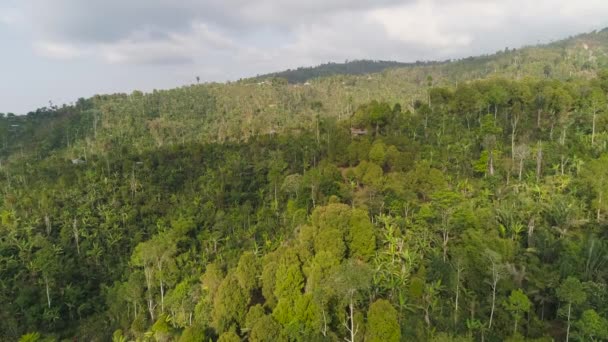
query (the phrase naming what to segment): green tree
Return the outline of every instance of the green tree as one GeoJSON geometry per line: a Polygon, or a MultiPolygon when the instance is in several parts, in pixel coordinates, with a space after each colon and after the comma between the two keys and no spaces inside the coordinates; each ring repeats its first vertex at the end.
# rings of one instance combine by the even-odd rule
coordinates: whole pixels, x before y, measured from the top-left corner
{"type": "Polygon", "coordinates": [[[299,264],[290,264],[292,265],[282,264],[278,267],[276,275],[275,296],[278,298],[292,299],[297,297],[302,292],[304,284],[304,277],[302,274],[299,264]]]}
{"type": "Polygon", "coordinates": [[[365,340],[372,342],[397,342],[401,340],[401,333],[397,311],[387,300],[381,299],[372,303],[368,309],[367,318],[367,322],[365,340]]]}
{"type": "Polygon", "coordinates": [[[241,256],[235,273],[241,287],[249,292],[259,287],[259,282],[260,268],[260,263],[256,255],[251,252],[244,252],[241,256]]]}
{"type": "Polygon", "coordinates": [[[218,290],[213,303],[213,311],[212,315],[213,319],[213,324],[218,332],[225,332],[232,326],[237,326],[243,325],[247,306],[249,302],[249,297],[245,290],[241,287],[237,278],[234,273],[229,273],[219,286],[218,290]]]}
{"type": "Polygon", "coordinates": [[[236,333],[232,331],[222,333],[219,337],[218,342],[241,342],[241,339],[236,333]]]}
{"type": "Polygon", "coordinates": [[[254,342],[274,342],[287,341],[282,334],[281,325],[274,320],[271,316],[265,315],[257,320],[253,326],[250,332],[249,337],[249,341],[254,342]]]}
{"type": "Polygon", "coordinates": [[[510,311],[513,316],[514,320],[514,327],[513,334],[516,335],[517,333],[518,324],[523,315],[528,313],[531,307],[531,303],[527,296],[521,289],[517,289],[512,291],[505,305],[507,310],[510,311]]]}
{"type": "Polygon", "coordinates": [[[369,160],[374,163],[381,166],[385,164],[386,159],[387,155],[387,148],[385,144],[381,141],[377,140],[373,144],[370,150],[369,155],[369,160]]]}
{"type": "Polygon", "coordinates": [[[376,247],[376,238],[374,232],[374,228],[367,214],[363,210],[355,209],[352,212],[349,222],[349,229],[347,237],[349,253],[351,257],[356,257],[366,261],[370,260],[374,256],[376,247]]]}
{"type": "Polygon", "coordinates": [[[568,277],[559,287],[556,292],[559,300],[567,304],[566,316],[567,318],[567,331],[566,340],[568,341],[570,336],[571,318],[573,305],[580,305],[586,301],[586,294],[583,287],[581,283],[577,278],[573,277],[568,277]]]}
{"type": "Polygon", "coordinates": [[[608,191],[608,168],[605,167],[608,165],[608,155],[604,154],[598,159],[593,160],[587,163],[582,175],[596,195],[595,201],[593,204],[596,209],[596,220],[601,221],[601,212],[606,210],[608,207],[608,202],[605,198],[608,191]]]}
{"type": "Polygon", "coordinates": [[[580,319],[575,323],[577,330],[577,335],[581,341],[600,341],[608,339],[608,321],[604,318],[599,315],[595,310],[591,309],[583,312],[580,319]]]}
{"type": "Polygon", "coordinates": [[[348,335],[345,339],[351,342],[355,342],[356,337],[362,328],[356,320],[356,308],[358,303],[361,299],[361,295],[371,287],[372,273],[368,265],[354,260],[351,260],[341,265],[333,274],[332,277],[326,284],[327,290],[334,295],[347,310],[346,316],[343,320],[343,324],[346,328],[348,335]]]}

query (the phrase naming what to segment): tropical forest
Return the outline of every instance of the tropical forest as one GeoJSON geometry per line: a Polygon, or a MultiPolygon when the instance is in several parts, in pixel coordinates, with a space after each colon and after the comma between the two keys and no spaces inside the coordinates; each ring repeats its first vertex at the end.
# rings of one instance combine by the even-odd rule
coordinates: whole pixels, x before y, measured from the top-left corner
{"type": "Polygon", "coordinates": [[[203,82],[166,90],[98,95],[63,105],[51,104],[23,115],[4,113],[0,119],[0,341],[320,341],[375,342],[420,341],[608,341],[608,29],[549,43],[504,50],[489,55],[437,62],[402,63],[358,60],[297,69],[223,83],[203,82]]]}

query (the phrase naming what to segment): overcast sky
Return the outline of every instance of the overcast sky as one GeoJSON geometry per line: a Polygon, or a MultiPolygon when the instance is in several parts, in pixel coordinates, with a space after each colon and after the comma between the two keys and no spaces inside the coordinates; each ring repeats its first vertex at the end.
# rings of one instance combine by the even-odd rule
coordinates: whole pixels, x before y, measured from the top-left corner
{"type": "Polygon", "coordinates": [[[0,0],[0,112],[24,113],[50,103],[61,104],[99,93],[129,92],[135,88],[146,91],[193,83],[197,74],[204,81],[225,81],[283,69],[349,59],[375,59],[405,61],[447,59],[494,52],[500,49],[544,42],[608,26],[608,0],[281,0],[0,0]]]}

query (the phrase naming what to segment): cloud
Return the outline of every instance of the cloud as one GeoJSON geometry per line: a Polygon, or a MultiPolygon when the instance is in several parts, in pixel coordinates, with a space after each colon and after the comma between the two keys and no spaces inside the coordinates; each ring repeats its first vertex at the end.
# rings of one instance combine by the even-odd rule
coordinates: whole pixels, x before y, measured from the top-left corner
{"type": "Polygon", "coordinates": [[[365,0],[259,0],[255,1],[245,0],[183,0],[179,1],[167,0],[132,0],[128,1],[116,0],[92,0],[88,1],[74,0],[24,0],[24,9],[28,13],[37,29],[54,39],[61,38],[72,40],[91,42],[106,42],[119,40],[136,31],[153,29],[177,32],[188,30],[193,22],[202,22],[235,31],[257,29],[261,27],[272,27],[290,30],[299,25],[313,23],[326,16],[342,12],[363,11],[389,5],[403,3],[403,0],[377,0],[372,2],[365,0]]]}
{"type": "Polygon", "coordinates": [[[299,63],[312,64],[333,60],[364,58],[411,60],[442,59],[491,52],[495,50],[562,36],[601,25],[608,16],[608,3],[598,0],[577,1],[563,0],[515,0],[507,2],[495,0],[341,0],[205,0],[130,0],[89,0],[25,0],[21,10],[29,19],[37,44],[36,50],[43,55],[56,58],[73,58],[95,55],[107,63],[184,65],[205,62],[224,66],[227,62],[248,61],[250,65],[266,70],[265,66],[295,66],[299,63]]]}
{"type": "Polygon", "coordinates": [[[150,31],[144,31],[133,33],[127,38],[111,43],[100,44],[99,48],[104,59],[110,63],[151,64],[179,64],[192,63],[198,58],[225,54],[236,50],[237,46],[231,39],[211,29],[206,24],[193,24],[188,33],[178,33],[156,34],[150,31]]]}
{"type": "Polygon", "coordinates": [[[81,48],[71,45],[67,43],[60,42],[44,41],[34,42],[34,50],[39,54],[48,58],[64,60],[68,60],[83,56],[87,53],[86,49],[81,48]]]}
{"type": "MultiPolygon", "coordinates": [[[[0,0],[0,37],[10,54],[6,56],[8,62],[0,65],[0,74],[7,76],[10,86],[3,90],[14,104],[16,99],[37,96],[46,102],[53,92],[60,100],[95,93],[171,87],[193,81],[195,74],[207,81],[223,81],[295,67],[362,58],[406,61],[450,59],[489,53],[499,50],[558,39],[608,26],[608,1],[599,0],[339,0],[53,0],[0,0]],[[38,94],[30,93],[31,84],[39,84],[38,94]]],[[[29,105],[17,104],[22,109],[30,109],[29,105]]]]}

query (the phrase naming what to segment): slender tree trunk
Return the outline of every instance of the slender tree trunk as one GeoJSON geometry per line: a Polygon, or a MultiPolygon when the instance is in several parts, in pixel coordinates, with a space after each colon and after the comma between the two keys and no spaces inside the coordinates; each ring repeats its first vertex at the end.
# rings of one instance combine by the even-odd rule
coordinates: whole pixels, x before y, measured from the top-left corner
{"type": "Polygon", "coordinates": [[[443,262],[446,262],[447,258],[447,254],[449,238],[449,232],[447,228],[444,228],[443,233],[443,241],[442,245],[443,251],[443,262]]]}
{"type": "Polygon", "coordinates": [[[46,229],[47,236],[48,235],[50,235],[52,227],[50,219],[47,213],[44,218],[46,229]]]}
{"type": "Polygon", "coordinates": [[[571,308],[571,303],[569,303],[568,307],[567,324],[567,329],[566,342],[570,341],[569,340],[570,328],[571,308]]]}
{"type": "Polygon", "coordinates": [[[493,152],[491,149],[489,152],[489,172],[490,176],[494,176],[494,172],[493,157],[493,152]]]}
{"type": "Polygon", "coordinates": [[[591,142],[592,148],[594,145],[594,141],[596,126],[596,115],[597,117],[595,110],[593,114],[592,125],[592,137],[591,142]]]}
{"type": "Polygon", "coordinates": [[[518,179],[521,183],[523,170],[524,159],[522,158],[520,158],[519,165],[518,179]]]}
{"type": "Polygon", "coordinates": [[[534,219],[533,218],[529,220],[528,227],[528,232],[527,237],[528,247],[530,247],[532,243],[532,238],[535,227],[534,219]]]}
{"type": "Polygon", "coordinates": [[[512,124],[511,143],[511,159],[514,160],[515,141],[516,131],[519,118],[513,118],[512,120],[512,124]]]}
{"type": "Polygon", "coordinates": [[[278,210],[277,189],[277,185],[275,180],[274,189],[274,197],[275,205],[277,205],[277,210],[278,210]]]}
{"type": "Polygon", "coordinates": [[[495,278],[492,285],[492,301],[490,318],[489,322],[488,329],[491,329],[493,321],[493,317],[495,309],[496,293],[496,288],[497,282],[495,278]]]}
{"type": "Polygon", "coordinates": [[[536,178],[537,183],[540,180],[542,168],[542,157],[543,159],[542,144],[540,140],[538,143],[537,159],[536,178]]]}
{"type": "Polygon", "coordinates": [[[317,146],[320,145],[320,137],[319,120],[319,116],[317,113],[316,120],[316,134],[317,146]]]}
{"type": "Polygon", "coordinates": [[[161,313],[164,313],[164,285],[162,279],[160,281],[161,302],[161,313]]]}
{"type": "Polygon", "coordinates": [[[355,338],[358,332],[358,326],[359,325],[355,326],[354,317],[354,312],[353,293],[352,289],[350,294],[349,311],[349,323],[348,325],[345,321],[344,323],[344,327],[345,326],[350,335],[350,339],[348,338],[344,338],[348,342],[355,342],[355,338]]]}
{"type": "Polygon", "coordinates": [[[154,308],[153,301],[150,295],[149,294],[148,304],[148,308],[150,316],[152,321],[155,321],[154,312],[154,308]]]}
{"type": "Polygon", "coordinates": [[[48,307],[50,310],[51,304],[50,292],[48,278],[45,274],[43,277],[44,277],[46,293],[48,307]]]}
{"type": "Polygon", "coordinates": [[[544,321],[544,312],[545,304],[543,300],[541,307],[541,321],[544,321]]]}
{"type": "Polygon", "coordinates": [[[599,223],[600,220],[601,214],[601,207],[603,194],[601,190],[599,193],[598,202],[598,206],[597,210],[596,219],[599,223]]]}
{"type": "Polygon", "coordinates": [[[79,240],[79,236],[77,226],[77,221],[75,218],[73,221],[73,232],[77,249],[77,254],[80,255],[79,240]]]}
{"type": "Polygon", "coordinates": [[[350,311],[350,321],[351,329],[350,327],[351,337],[351,341],[354,342],[357,331],[355,330],[354,323],[354,309],[352,301],[352,297],[349,305],[350,311]]]}
{"type": "Polygon", "coordinates": [[[153,304],[152,289],[152,279],[153,269],[149,267],[144,267],[144,273],[146,280],[148,303],[148,308],[151,320],[154,321],[154,311],[155,305],[153,304]]]}
{"type": "Polygon", "coordinates": [[[325,311],[323,308],[322,312],[323,318],[323,326],[321,330],[322,335],[325,337],[327,336],[327,320],[325,311]]]}
{"type": "Polygon", "coordinates": [[[459,299],[459,293],[460,277],[461,269],[458,262],[457,268],[457,272],[456,291],[455,300],[454,319],[454,327],[456,328],[458,323],[458,319],[459,299]]]}

